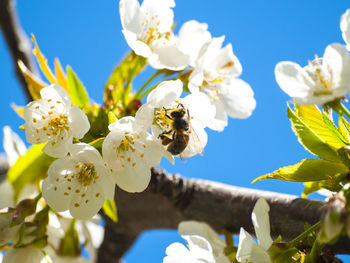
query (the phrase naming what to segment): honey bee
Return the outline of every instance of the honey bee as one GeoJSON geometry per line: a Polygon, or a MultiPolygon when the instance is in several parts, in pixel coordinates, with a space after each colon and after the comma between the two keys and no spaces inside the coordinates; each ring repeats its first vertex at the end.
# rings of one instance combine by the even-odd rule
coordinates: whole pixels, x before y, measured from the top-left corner
{"type": "Polygon", "coordinates": [[[179,103],[176,109],[164,109],[165,113],[165,117],[169,118],[172,122],[171,123],[171,128],[161,133],[158,137],[162,140],[162,144],[167,145],[167,151],[173,155],[177,155],[182,153],[186,148],[188,146],[189,142],[193,137],[195,133],[191,127],[190,120],[190,116],[188,110],[186,110],[183,104],[179,103]],[[168,136],[172,136],[171,138],[168,136]]]}

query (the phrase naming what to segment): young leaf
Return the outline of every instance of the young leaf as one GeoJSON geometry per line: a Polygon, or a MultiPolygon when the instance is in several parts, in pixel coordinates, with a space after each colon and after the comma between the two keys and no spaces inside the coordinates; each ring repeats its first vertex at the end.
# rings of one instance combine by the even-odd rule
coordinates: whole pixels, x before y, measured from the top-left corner
{"type": "Polygon", "coordinates": [[[330,161],[339,162],[341,161],[336,151],[334,145],[333,147],[329,144],[320,136],[307,125],[288,105],[287,108],[287,113],[292,125],[292,129],[298,138],[299,142],[309,151],[319,157],[326,160],[330,161]]]}
{"type": "Polygon", "coordinates": [[[15,200],[17,199],[21,191],[26,184],[35,184],[44,178],[49,167],[54,159],[42,152],[43,144],[39,145],[34,145],[27,151],[25,155],[19,157],[14,165],[9,168],[8,173],[8,178],[9,182],[13,185],[15,193],[15,200]]]}
{"type": "Polygon", "coordinates": [[[345,174],[341,174],[327,180],[316,181],[312,182],[305,182],[304,185],[305,186],[302,194],[302,198],[306,198],[310,194],[322,189],[328,189],[326,190],[337,192],[341,190],[342,188],[342,186],[338,183],[343,179],[344,179],[346,175],[345,174]]]}
{"type": "Polygon", "coordinates": [[[88,105],[89,101],[88,95],[86,90],[85,88],[79,79],[73,71],[70,66],[67,66],[67,74],[68,84],[69,94],[72,101],[72,104],[77,106],[80,108],[84,108],[88,105]]]}
{"type": "Polygon", "coordinates": [[[346,140],[349,141],[350,139],[350,135],[347,129],[346,128],[345,124],[347,121],[342,117],[344,116],[339,116],[338,122],[339,130],[339,131],[346,140]]]}
{"type": "Polygon", "coordinates": [[[329,162],[324,160],[314,159],[305,159],[300,162],[294,165],[281,168],[272,173],[261,176],[255,179],[252,183],[264,179],[276,179],[288,181],[301,182],[306,182],[324,180],[329,179],[334,176],[338,174],[345,174],[349,172],[349,168],[342,163],[329,162]]]}
{"type": "Polygon", "coordinates": [[[54,62],[55,68],[55,72],[57,79],[58,84],[61,86],[69,93],[67,77],[66,76],[58,58],[55,58],[54,62]]]}
{"type": "Polygon", "coordinates": [[[39,78],[32,73],[25,65],[21,60],[18,60],[17,62],[18,66],[21,71],[22,74],[25,79],[26,83],[27,83],[29,92],[33,100],[39,99],[41,98],[40,91],[40,90],[46,86],[48,85],[39,78]]]}
{"type": "Polygon", "coordinates": [[[325,124],[329,130],[333,135],[335,139],[337,139],[341,146],[345,146],[349,144],[347,140],[342,134],[339,130],[335,125],[323,111],[322,114],[323,120],[325,124]]]}
{"type": "Polygon", "coordinates": [[[115,223],[117,223],[118,222],[117,209],[116,205],[114,200],[110,200],[106,199],[104,202],[103,206],[102,208],[105,214],[115,223]]]}
{"type": "Polygon", "coordinates": [[[119,120],[118,119],[113,112],[109,111],[111,112],[108,112],[108,123],[110,124],[115,122],[119,120]]]}
{"type": "Polygon", "coordinates": [[[45,57],[41,52],[39,48],[35,38],[33,34],[31,35],[32,39],[32,40],[35,46],[33,53],[35,56],[38,62],[41,69],[45,76],[52,84],[57,83],[57,81],[54,75],[49,67],[47,63],[47,59],[45,57]]]}
{"type": "Polygon", "coordinates": [[[314,105],[298,105],[296,108],[296,112],[299,117],[304,121],[306,125],[333,148],[338,149],[345,145],[344,143],[337,138],[330,128],[337,129],[333,123],[333,128],[330,123],[332,123],[326,115],[320,111],[318,107],[314,105]],[[325,121],[326,118],[327,124],[325,121]]]}

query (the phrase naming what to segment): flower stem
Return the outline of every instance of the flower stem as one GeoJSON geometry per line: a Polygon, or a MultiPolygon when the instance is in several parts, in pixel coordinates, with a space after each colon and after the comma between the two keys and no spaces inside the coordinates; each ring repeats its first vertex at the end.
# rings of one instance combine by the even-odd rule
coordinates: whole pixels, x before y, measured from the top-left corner
{"type": "Polygon", "coordinates": [[[344,113],[350,120],[350,111],[341,103],[340,102],[340,107],[342,111],[343,115],[344,113]]]}
{"type": "Polygon", "coordinates": [[[140,96],[141,92],[157,77],[164,72],[161,70],[157,70],[141,87],[134,96],[135,99],[140,99],[144,98],[140,96]]]}
{"type": "Polygon", "coordinates": [[[306,238],[308,234],[315,230],[316,228],[320,226],[321,222],[320,221],[318,222],[312,226],[310,227],[304,232],[294,239],[288,242],[288,245],[292,247],[296,246],[297,243],[302,240],[306,238]]]}
{"type": "Polygon", "coordinates": [[[153,90],[160,84],[158,83],[154,85],[148,89],[140,95],[139,96],[140,101],[142,98],[143,100],[144,95],[145,96],[153,90]]]}

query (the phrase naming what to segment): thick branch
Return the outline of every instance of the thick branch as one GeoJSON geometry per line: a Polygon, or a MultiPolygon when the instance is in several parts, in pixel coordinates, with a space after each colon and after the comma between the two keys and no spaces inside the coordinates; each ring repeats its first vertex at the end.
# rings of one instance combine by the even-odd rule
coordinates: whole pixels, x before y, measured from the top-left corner
{"type": "MultiPolygon", "coordinates": [[[[155,229],[177,229],[177,225],[184,220],[195,220],[207,222],[218,231],[226,229],[237,235],[241,226],[251,233],[255,234],[251,221],[251,213],[258,198],[262,197],[267,200],[271,208],[270,212],[271,232],[274,237],[281,235],[286,240],[290,240],[303,232],[305,221],[314,224],[320,219],[325,202],[299,198],[295,196],[270,192],[238,187],[203,180],[185,179],[177,175],[170,175],[159,169],[152,169],[152,181],[144,193],[132,194],[117,189],[116,198],[120,220],[118,224],[107,223],[105,240],[99,251],[99,262],[118,262],[139,234],[146,230],[155,229]],[[117,233],[115,235],[109,233],[117,233]]],[[[337,243],[332,249],[337,253],[350,254],[350,241],[346,238],[337,243]]]]}
{"type": "Polygon", "coordinates": [[[27,88],[26,82],[19,69],[17,65],[17,60],[22,60],[27,67],[29,69],[33,72],[35,72],[34,64],[32,60],[30,43],[26,35],[19,24],[16,13],[15,8],[15,1],[11,0],[0,0],[0,27],[2,31],[8,47],[11,54],[15,69],[17,77],[19,80],[25,93],[28,100],[31,100],[31,97],[27,88]]]}

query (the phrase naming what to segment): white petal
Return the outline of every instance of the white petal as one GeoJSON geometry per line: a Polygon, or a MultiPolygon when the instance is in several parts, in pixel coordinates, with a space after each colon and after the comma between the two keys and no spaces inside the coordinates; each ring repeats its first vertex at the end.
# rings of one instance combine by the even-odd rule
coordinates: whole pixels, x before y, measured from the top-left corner
{"type": "Polygon", "coordinates": [[[65,157],[67,154],[71,145],[72,145],[73,141],[73,139],[71,135],[62,140],[59,138],[58,137],[57,141],[54,139],[50,141],[47,142],[47,143],[42,150],[45,153],[50,156],[57,158],[65,157]]]}
{"type": "Polygon", "coordinates": [[[52,209],[58,212],[63,211],[69,209],[70,201],[72,198],[72,190],[76,187],[73,183],[66,180],[63,178],[68,170],[73,169],[72,164],[68,158],[62,158],[57,160],[53,162],[48,171],[48,177],[43,180],[42,187],[42,194],[45,200],[52,209]]]}
{"type": "Polygon", "coordinates": [[[191,74],[189,78],[189,82],[188,86],[191,93],[198,92],[199,92],[199,87],[201,87],[203,83],[204,78],[203,73],[203,69],[199,67],[196,67],[191,74]]]}
{"type": "Polygon", "coordinates": [[[131,116],[126,116],[113,123],[108,126],[109,130],[118,130],[122,131],[133,132],[133,131],[135,127],[135,118],[131,116]]]}
{"type": "Polygon", "coordinates": [[[67,107],[71,107],[71,101],[68,94],[66,90],[57,84],[53,84],[45,88],[41,89],[40,93],[42,98],[42,99],[46,99],[56,101],[62,101],[66,108],[67,107]]]}
{"type": "Polygon", "coordinates": [[[256,244],[250,234],[242,228],[240,228],[239,240],[238,249],[236,255],[236,259],[240,262],[246,262],[251,261],[251,255],[254,245],[256,245],[256,244]]]}
{"type": "Polygon", "coordinates": [[[182,92],[182,88],[183,84],[180,80],[176,80],[174,81],[165,81],[161,82],[151,93],[150,92],[147,98],[147,103],[149,103],[155,107],[163,106],[171,104],[174,101],[179,98],[182,92]]]}
{"type": "Polygon", "coordinates": [[[135,117],[137,124],[142,129],[146,132],[148,132],[152,125],[154,117],[154,107],[151,105],[147,103],[148,104],[143,104],[137,111],[135,117]]]}
{"type": "Polygon", "coordinates": [[[208,125],[208,129],[209,128],[213,130],[218,131],[220,132],[224,130],[224,129],[228,124],[228,118],[224,105],[223,106],[222,100],[218,100],[213,103],[213,104],[216,108],[216,114],[215,116],[208,125]]]}
{"type": "Polygon", "coordinates": [[[175,5],[175,4],[174,0],[144,0],[141,6],[142,11],[146,14],[150,21],[153,17],[157,16],[157,21],[159,21],[159,25],[157,25],[157,28],[160,33],[165,33],[171,31],[171,28],[173,25],[174,14],[172,9],[175,5]]]}
{"type": "Polygon", "coordinates": [[[265,199],[261,198],[259,198],[254,207],[252,215],[252,220],[257,238],[259,245],[261,245],[265,250],[269,249],[273,241],[270,234],[270,226],[269,215],[268,213],[270,209],[268,204],[265,199]]]}
{"type": "Polygon", "coordinates": [[[76,106],[72,106],[69,113],[70,120],[70,124],[71,132],[74,138],[80,139],[83,138],[90,128],[90,124],[88,119],[84,112],[78,107],[76,106]]]}
{"type": "Polygon", "coordinates": [[[24,155],[27,149],[24,143],[17,133],[16,135],[16,133],[9,127],[11,126],[4,126],[3,129],[3,147],[6,153],[8,160],[10,166],[11,166],[15,163],[19,156],[24,155]]]}
{"type": "Polygon", "coordinates": [[[122,32],[127,42],[130,47],[137,55],[149,58],[152,56],[152,51],[148,45],[141,41],[137,39],[137,35],[134,33],[130,31],[124,30],[122,30],[122,32]]]}
{"type": "Polygon", "coordinates": [[[49,260],[40,249],[34,247],[34,246],[31,245],[23,248],[14,248],[13,246],[8,249],[5,254],[2,262],[5,263],[21,262],[22,263],[47,263],[51,262],[49,260]]]}
{"type": "Polygon", "coordinates": [[[141,192],[145,190],[149,184],[151,177],[151,167],[144,162],[138,162],[136,166],[132,168],[128,168],[115,172],[114,175],[115,181],[118,186],[125,191],[132,193],[137,192],[141,192]]]}
{"type": "Polygon", "coordinates": [[[342,36],[347,45],[348,49],[350,49],[350,9],[349,9],[342,15],[340,23],[340,27],[342,32],[342,36]]]}
{"type": "Polygon", "coordinates": [[[345,46],[338,44],[332,44],[326,47],[323,59],[323,67],[327,70],[331,70],[332,78],[332,86],[333,92],[332,96],[335,98],[343,96],[350,91],[350,56],[345,46]]]}
{"type": "Polygon", "coordinates": [[[99,210],[101,209],[104,202],[104,196],[103,194],[104,190],[99,185],[95,183],[94,185],[89,185],[84,193],[82,187],[80,193],[74,193],[70,203],[70,212],[73,217],[83,220],[87,220],[91,218],[98,213],[99,210]],[[83,197],[82,193],[85,194],[83,197]]]}
{"type": "Polygon", "coordinates": [[[208,25],[205,23],[200,23],[194,20],[191,20],[183,24],[179,32],[179,42],[178,46],[180,50],[189,55],[190,55],[191,63],[193,65],[198,56],[200,50],[203,45],[211,40],[211,35],[208,30],[208,25]]]}
{"type": "Polygon", "coordinates": [[[123,28],[136,34],[137,34],[142,30],[141,25],[141,15],[139,2],[136,0],[120,0],[119,4],[119,8],[121,21],[123,28]]]}
{"type": "Polygon", "coordinates": [[[206,132],[205,131],[203,126],[198,122],[195,119],[191,121],[191,129],[189,141],[187,146],[183,152],[179,155],[183,158],[189,158],[197,154],[202,154],[203,150],[207,143],[208,137],[206,132]]]}
{"type": "Polygon", "coordinates": [[[110,173],[108,171],[105,167],[106,166],[97,166],[95,165],[96,172],[99,174],[99,178],[96,181],[97,185],[98,183],[103,192],[104,198],[106,198],[110,200],[113,200],[114,198],[115,188],[115,184],[111,177],[110,173]]]}
{"type": "Polygon", "coordinates": [[[223,251],[226,245],[225,242],[207,223],[195,221],[184,221],[179,224],[178,228],[178,232],[182,235],[195,235],[200,236],[206,239],[210,244],[216,254],[224,253],[223,252],[223,251]]]}
{"type": "Polygon", "coordinates": [[[177,46],[164,46],[166,47],[162,47],[154,49],[153,48],[153,52],[158,56],[155,56],[149,57],[149,61],[148,61],[151,66],[157,69],[161,69],[165,68],[170,70],[177,71],[181,70],[185,68],[189,65],[190,61],[190,57],[179,49],[177,46]]]}
{"type": "Polygon", "coordinates": [[[228,85],[224,84],[223,83],[222,88],[220,91],[221,100],[228,115],[233,118],[245,118],[249,117],[252,113],[256,106],[256,102],[254,98],[254,94],[249,84],[244,81],[240,79],[232,78],[228,85]]]}
{"type": "Polygon", "coordinates": [[[6,177],[5,179],[0,182],[0,209],[7,207],[12,207],[15,205],[14,198],[14,190],[12,184],[10,184],[6,177]]]}
{"type": "Polygon", "coordinates": [[[286,61],[284,61],[277,64],[275,68],[275,74],[276,80],[282,90],[288,94],[291,97],[295,98],[297,103],[298,102],[306,97],[312,92],[311,87],[314,83],[306,74],[306,73],[297,63],[286,61]]]}
{"type": "Polygon", "coordinates": [[[189,95],[182,99],[181,101],[185,106],[188,109],[189,113],[191,119],[195,119],[198,122],[203,126],[207,126],[210,121],[214,118],[216,110],[215,106],[210,103],[210,101],[207,95],[203,93],[199,92],[197,92],[189,95]]]}
{"type": "Polygon", "coordinates": [[[180,263],[178,262],[185,263],[193,263],[193,260],[190,254],[190,252],[183,244],[176,242],[167,247],[165,252],[167,256],[163,259],[163,263],[180,263]]]}

